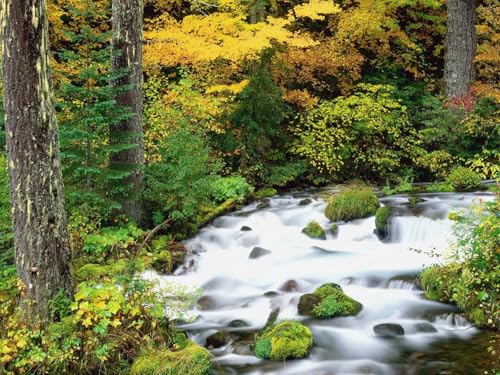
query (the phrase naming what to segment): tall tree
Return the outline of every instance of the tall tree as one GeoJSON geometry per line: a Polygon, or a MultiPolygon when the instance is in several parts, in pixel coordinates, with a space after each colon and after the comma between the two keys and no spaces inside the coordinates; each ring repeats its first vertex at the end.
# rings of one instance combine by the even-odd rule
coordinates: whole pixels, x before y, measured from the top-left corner
{"type": "Polygon", "coordinates": [[[118,93],[116,98],[118,105],[129,107],[133,113],[129,118],[112,127],[111,142],[122,145],[126,138],[132,146],[113,154],[111,158],[112,167],[117,169],[130,170],[128,181],[132,190],[120,199],[124,212],[139,222],[143,222],[144,217],[142,202],[137,197],[137,193],[142,190],[144,177],[143,171],[144,161],[144,150],[142,116],[142,41],[143,19],[143,0],[112,0],[112,56],[111,69],[117,76],[112,82],[118,93]],[[123,86],[129,86],[130,90],[124,91],[123,86]]]}
{"type": "Polygon", "coordinates": [[[447,25],[444,80],[445,78],[445,92],[448,99],[465,97],[469,92],[470,84],[475,79],[474,64],[474,59],[476,54],[477,40],[475,27],[476,19],[476,0],[447,0],[447,25]]]}
{"type": "Polygon", "coordinates": [[[49,301],[61,291],[69,297],[72,293],[72,282],[70,270],[70,249],[66,215],[64,208],[63,186],[60,162],[57,125],[53,103],[53,90],[49,70],[49,44],[46,0],[2,0],[1,14],[3,57],[5,122],[15,251],[17,271],[26,288],[26,309],[31,318],[39,317],[46,321],[50,319],[49,301]]]}

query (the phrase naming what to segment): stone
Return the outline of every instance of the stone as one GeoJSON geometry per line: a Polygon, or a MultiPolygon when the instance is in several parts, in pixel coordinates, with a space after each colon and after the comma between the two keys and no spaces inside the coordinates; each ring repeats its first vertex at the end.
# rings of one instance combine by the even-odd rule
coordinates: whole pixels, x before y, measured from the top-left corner
{"type": "Polygon", "coordinates": [[[401,336],[405,334],[404,328],[399,324],[391,323],[382,323],[384,324],[379,324],[373,327],[373,330],[376,335],[382,337],[392,337],[401,336]]]}
{"type": "Polygon", "coordinates": [[[254,247],[250,253],[249,255],[249,259],[255,259],[268,255],[272,253],[272,251],[265,249],[261,247],[254,247]]]}

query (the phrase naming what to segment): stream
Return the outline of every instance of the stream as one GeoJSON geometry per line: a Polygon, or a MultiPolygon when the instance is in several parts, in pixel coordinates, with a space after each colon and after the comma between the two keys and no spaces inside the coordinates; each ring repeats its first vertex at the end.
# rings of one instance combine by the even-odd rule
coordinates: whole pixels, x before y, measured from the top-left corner
{"type": "Polygon", "coordinates": [[[285,374],[289,375],[372,374],[483,374],[485,370],[480,364],[486,348],[487,334],[475,328],[450,305],[430,301],[425,298],[416,278],[422,268],[440,261],[432,254],[450,251],[451,223],[447,218],[450,211],[470,206],[475,200],[494,198],[490,193],[459,193],[419,194],[421,201],[413,208],[409,207],[407,194],[381,198],[381,204],[394,208],[389,238],[382,241],[374,234],[375,218],[371,217],[339,224],[337,235],[327,233],[327,240],[312,239],[300,232],[313,219],[327,229],[332,225],[323,214],[325,206],[324,191],[311,191],[281,195],[248,205],[239,211],[217,218],[185,244],[192,252],[190,269],[173,276],[159,276],[148,270],[149,277],[159,279],[161,283],[173,281],[203,289],[203,295],[194,313],[197,319],[181,326],[197,344],[205,345],[208,337],[218,331],[228,332],[229,342],[219,348],[211,349],[216,374],[285,374]],[[272,311],[279,311],[278,320],[299,319],[312,330],[315,345],[306,359],[282,362],[264,361],[255,357],[248,346],[253,334],[262,329],[272,311]],[[320,320],[298,315],[297,304],[301,295],[329,282],[339,283],[346,294],[362,303],[363,307],[357,316],[320,320]],[[378,337],[372,327],[385,323],[399,324],[404,330],[404,335],[393,337],[378,337]],[[467,367],[454,356],[447,355],[448,351],[472,351],[472,358],[479,354],[472,367],[467,367]]]}

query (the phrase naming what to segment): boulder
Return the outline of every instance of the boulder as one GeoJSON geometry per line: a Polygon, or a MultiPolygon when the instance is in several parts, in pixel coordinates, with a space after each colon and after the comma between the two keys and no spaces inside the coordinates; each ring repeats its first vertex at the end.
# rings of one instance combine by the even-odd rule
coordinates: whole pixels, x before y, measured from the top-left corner
{"type": "Polygon", "coordinates": [[[302,229],[302,232],[311,238],[316,239],[320,239],[324,240],[326,239],[326,235],[324,230],[319,223],[318,223],[314,221],[310,221],[306,227],[302,229]]]}
{"type": "Polygon", "coordinates": [[[272,253],[272,251],[265,249],[261,247],[254,247],[250,253],[249,255],[249,259],[255,259],[268,255],[272,253]]]}
{"type": "Polygon", "coordinates": [[[382,323],[384,324],[379,324],[373,327],[373,329],[374,333],[378,336],[385,337],[392,337],[401,336],[405,334],[404,328],[399,324],[389,323],[382,323]]]}

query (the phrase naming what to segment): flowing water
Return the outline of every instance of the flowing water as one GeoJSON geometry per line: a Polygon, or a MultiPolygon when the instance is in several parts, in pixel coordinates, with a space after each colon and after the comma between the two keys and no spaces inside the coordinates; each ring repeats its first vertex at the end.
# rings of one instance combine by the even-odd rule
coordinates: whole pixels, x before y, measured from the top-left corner
{"type": "Polygon", "coordinates": [[[193,252],[194,268],[176,276],[148,275],[164,282],[174,281],[203,288],[204,294],[193,322],[182,325],[194,342],[204,345],[208,336],[218,331],[230,332],[231,341],[223,347],[211,350],[217,374],[309,374],[316,375],[339,374],[459,374],[455,363],[429,357],[429,353],[436,353],[441,345],[456,343],[459,351],[482,334],[457,313],[453,306],[426,300],[415,279],[423,267],[440,261],[433,255],[447,250],[451,226],[447,216],[450,211],[469,206],[476,200],[493,198],[487,193],[455,194],[421,194],[422,201],[410,209],[407,196],[400,195],[381,199],[381,203],[394,208],[389,239],[382,241],[374,234],[374,217],[339,224],[337,235],[328,233],[326,240],[312,239],[300,232],[313,219],[327,229],[331,224],[323,215],[325,203],[318,191],[297,194],[283,195],[270,199],[268,207],[258,209],[256,202],[237,212],[217,218],[186,244],[193,252]],[[248,345],[249,337],[263,328],[272,311],[279,311],[278,320],[293,319],[303,321],[313,332],[315,345],[307,359],[282,362],[263,361],[252,355],[248,345]],[[328,282],[338,283],[348,295],[361,302],[364,307],[357,316],[325,320],[315,320],[297,314],[298,297],[328,282]],[[375,336],[373,326],[385,323],[398,324],[404,328],[405,335],[389,338],[375,336]],[[256,246],[270,251],[253,260],[248,256],[256,246]],[[300,205],[305,196],[313,200],[307,205],[300,205]]]}

